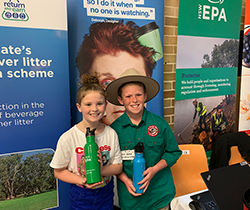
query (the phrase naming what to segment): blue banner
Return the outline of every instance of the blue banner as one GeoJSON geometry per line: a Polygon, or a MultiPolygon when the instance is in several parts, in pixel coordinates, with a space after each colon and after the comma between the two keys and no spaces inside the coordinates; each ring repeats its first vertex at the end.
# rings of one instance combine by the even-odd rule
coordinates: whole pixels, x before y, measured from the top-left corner
{"type": "MultiPolygon", "coordinates": [[[[164,1],[136,0],[130,0],[126,1],[118,0],[68,0],[69,42],[70,67],[71,83],[71,95],[72,117],[73,125],[81,120],[81,116],[75,107],[76,99],[75,97],[77,88],[76,84],[79,77],[79,72],[88,73],[92,70],[101,74],[100,80],[105,81],[104,89],[107,82],[109,82],[120,76],[120,74],[128,68],[138,68],[139,73],[150,76],[158,81],[161,87],[159,94],[154,99],[147,103],[147,108],[151,111],[163,117],[163,55],[162,50],[159,50],[149,42],[153,41],[160,42],[161,47],[162,49],[164,31],[164,1]],[[120,31],[129,21],[133,21],[135,25],[132,27],[141,27],[154,22],[158,27],[157,29],[159,33],[157,38],[150,38],[146,43],[138,39],[142,45],[154,49],[158,54],[162,54],[162,56],[154,60],[153,64],[149,67],[149,73],[144,70],[148,67],[144,68],[145,64],[145,55],[141,56],[140,52],[133,52],[129,53],[139,63],[132,63],[133,61],[121,57],[122,62],[115,59],[119,54],[118,51],[123,51],[127,52],[130,50],[118,49],[111,52],[100,52],[88,51],[80,52],[80,46],[83,44],[83,48],[86,48],[86,43],[82,44],[86,38],[84,38],[85,35],[91,37],[89,28],[92,27],[94,31],[95,24],[100,24],[95,27],[100,27],[104,24],[111,23],[115,25],[122,21],[123,21],[120,31]],[[108,63],[109,67],[102,63],[102,70],[105,72],[100,72],[94,59],[101,54],[114,54],[112,66],[108,63]],[[87,66],[85,70],[81,70],[75,66],[82,65],[87,66]],[[86,57],[87,61],[83,61],[86,55],[93,53],[92,58],[86,57]],[[108,76],[101,76],[108,73],[112,73],[108,76]],[[77,54],[78,56],[78,62],[76,62],[77,54]],[[83,64],[79,64],[81,60],[83,64]],[[136,66],[140,64],[140,68],[136,66]],[[105,70],[105,68],[109,69],[111,70],[105,70]],[[141,58],[141,63],[139,62],[141,58]]],[[[103,119],[106,124],[110,124],[119,116],[124,112],[123,108],[108,104],[105,118],[103,119]]],[[[134,39],[130,34],[128,39],[134,39]]]]}
{"type": "Polygon", "coordinates": [[[21,209],[37,209],[36,198],[31,195],[38,195],[43,200],[39,208],[46,209],[58,206],[58,201],[56,181],[53,172],[49,165],[55,149],[58,138],[65,131],[70,128],[70,103],[69,92],[68,47],[67,18],[66,1],[33,1],[29,0],[21,1],[8,1],[0,0],[0,7],[1,14],[0,21],[0,87],[1,91],[0,104],[0,131],[1,135],[0,139],[1,145],[0,149],[1,177],[1,197],[0,208],[4,207],[10,209],[16,208],[14,203],[10,201],[15,198],[21,209]],[[30,196],[30,200],[22,198],[30,196]],[[12,183],[8,186],[3,183],[12,183]]]}
{"type": "MultiPolygon", "coordinates": [[[[146,75],[155,79],[159,82],[161,88],[157,96],[146,104],[148,110],[163,117],[163,46],[164,24],[164,1],[140,0],[68,0],[69,49],[69,58],[71,85],[71,91],[72,125],[81,121],[81,115],[76,108],[76,99],[77,83],[81,74],[94,72],[98,72],[100,76],[100,84],[105,88],[112,81],[120,76],[126,69],[135,68],[141,75],[146,75]]],[[[124,106],[116,106],[108,103],[103,121],[105,124],[109,125],[118,117],[124,113],[124,106]]],[[[117,198],[115,195],[115,204],[117,204],[117,198]]]]}

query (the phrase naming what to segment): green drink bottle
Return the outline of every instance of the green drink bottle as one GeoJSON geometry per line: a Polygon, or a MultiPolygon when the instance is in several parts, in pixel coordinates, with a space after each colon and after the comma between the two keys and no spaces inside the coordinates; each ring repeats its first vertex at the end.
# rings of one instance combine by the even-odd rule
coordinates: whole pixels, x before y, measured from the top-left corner
{"type": "Polygon", "coordinates": [[[95,141],[95,128],[91,130],[90,131],[90,127],[87,127],[86,134],[86,143],[84,147],[85,153],[85,164],[86,172],[87,184],[91,184],[96,183],[101,181],[100,168],[100,164],[99,164],[97,155],[98,151],[98,146],[96,142],[95,141]]]}

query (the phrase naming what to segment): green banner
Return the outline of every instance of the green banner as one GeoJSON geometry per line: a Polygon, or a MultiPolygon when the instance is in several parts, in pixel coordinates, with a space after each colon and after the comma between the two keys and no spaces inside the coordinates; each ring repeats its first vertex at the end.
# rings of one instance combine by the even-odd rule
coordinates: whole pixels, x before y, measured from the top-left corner
{"type": "Polygon", "coordinates": [[[179,10],[178,27],[177,50],[175,97],[174,133],[178,143],[203,144],[205,151],[210,151],[212,147],[214,140],[225,133],[235,132],[235,119],[238,63],[239,51],[239,42],[242,1],[224,0],[179,0],[179,10]]]}
{"type": "Polygon", "coordinates": [[[240,30],[241,10],[241,5],[242,1],[228,0],[186,0],[180,1],[179,8],[179,15],[178,34],[183,35],[211,37],[218,37],[223,38],[238,39],[240,30]]]}

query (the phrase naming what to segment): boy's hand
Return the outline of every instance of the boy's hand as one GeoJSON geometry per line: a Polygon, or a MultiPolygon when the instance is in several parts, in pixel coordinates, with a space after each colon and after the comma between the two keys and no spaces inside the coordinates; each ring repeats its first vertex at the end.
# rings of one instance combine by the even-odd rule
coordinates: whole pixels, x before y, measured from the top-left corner
{"type": "Polygon", "coordinates": [[[143,180],[137,183],[140,185],[142,184],[142,186],[138,189],[140,189],[144,188],[143,193],[145,193],[149,185],[151,180],[154,176],[156,173],[155,169],[152,167],[150,167],[146,170],[145,170],[143,174],[144,176],[143,180]]]}
{"type": "Polygon", "coordinates": [[[134,188],[133,183],[131,179],[127,179],[127,182],[126,180],[125,184],[129,193],[134,196],[139,196],[143,194],[140,193],[136,193],[136,189],[134,188]]]}

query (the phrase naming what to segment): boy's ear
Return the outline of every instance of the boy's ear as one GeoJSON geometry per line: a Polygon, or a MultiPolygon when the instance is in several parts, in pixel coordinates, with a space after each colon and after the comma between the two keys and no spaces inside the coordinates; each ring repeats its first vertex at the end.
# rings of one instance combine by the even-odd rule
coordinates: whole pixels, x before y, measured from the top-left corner
{"type": "Polygon", "coordinates": [[[122,98],[119,96],[117,98],[118,102],[122,105],[124,105],[123,102],[122,98]]]}
{"type": "Polygon", "coordinates": [[[147,93],[145,93],[144,98],[145,96],[145,102],[147,99],[147,93]]]}

